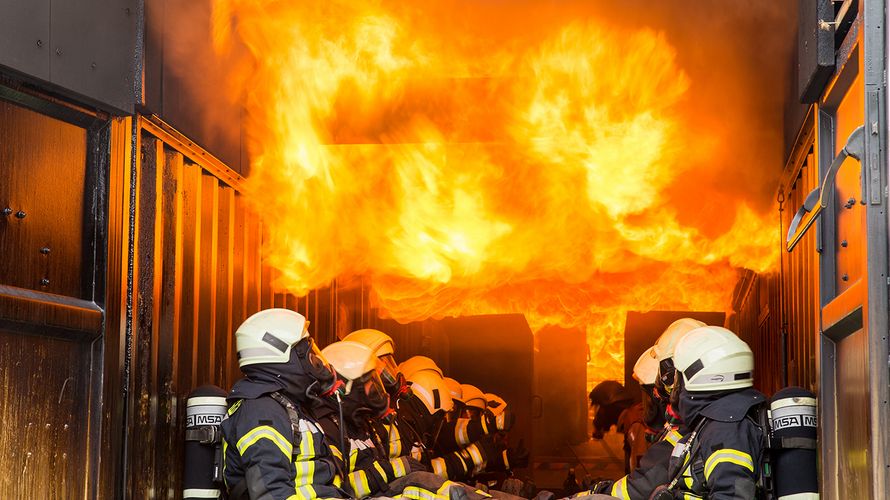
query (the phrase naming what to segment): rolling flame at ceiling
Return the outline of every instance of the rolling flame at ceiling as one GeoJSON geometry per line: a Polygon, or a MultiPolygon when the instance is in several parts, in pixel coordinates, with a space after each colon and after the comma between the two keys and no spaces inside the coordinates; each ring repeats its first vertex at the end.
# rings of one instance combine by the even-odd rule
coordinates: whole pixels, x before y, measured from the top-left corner
{"type": "Polygon", "coordinates": [[[775,217],[763,214],[764,199],[722,191],[717,205],[689,203],[689,198],[708,199],[710,186],[720,183],[720,170],[734,170],[724,153],[728,133],[698,118],[689,78],[664,32],[616,26],[597,16],[586,3],[558,14],[519,2],[493,2],[474,7],[451,1],[417,7],[396,2],[307,2],[216,0],[214,7],[215,48],[223,58],[236,43],[247,47],[250,62],[231,84],[246,102],[251,159],[248,195],[267,223],[266,258],[281,274],[275,286],[302,295],[337,278],[363,276],[372,286],[371,296],[381,313],[404,323],[439,316],[523,312],[534,330],[548,324],[586,328],[592,341],[621,343],[619,327],[627,310],[727,310],[740,266],[763,272],[776,261],[775,217]]]}

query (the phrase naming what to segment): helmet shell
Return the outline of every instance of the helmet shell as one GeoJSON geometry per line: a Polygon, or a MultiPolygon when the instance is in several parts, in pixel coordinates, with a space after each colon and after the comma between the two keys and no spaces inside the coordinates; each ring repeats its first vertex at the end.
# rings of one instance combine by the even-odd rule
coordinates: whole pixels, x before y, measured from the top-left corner
{"type": "Polygon", "coordinates": [[[392,338],[381,331],[374,329],[362,329],[352,332],[343,338],[344,341],[354,341],[365,345],[372,349],[377,357],[381,357],[387,355],[392,355],[394,352],[394,344],[392,338]]]}
{"type": "Polygon", "coordinates": [[[263,363],[287,363],[290,358],[290,353],[292,346],[301,340],[309,336],[308,329],[308,321],[300,314],[292,310],[277,308],[273,308],[257,312],[246,319],[236,330],[236,346],[240,367],[263,363]]]}
{"type": "Polygon", "coordinates": [[[673,357],[676,345],[680,338],[690,331],[694,329],[706,326],[703,322],[690,318],[682,318],[675,321],[668,326],[657,340],[653,349],[659,362],[673,357]]]}
{"type": "Polygon", "coordinates": [[[749,346],[731,331],[721,327],[707,326],[690,331],[677,343],[674,354],[674,366],[683,375],[685,388],[691,392],[729,390],[753,386],[754,358],[749,346]]]}
{"type": "Polygon", "coordinates": [[[446,377],[443,379],[450,392],[451,396],[454,401],[459,403],[463,403],[463,397],[462,388],[460,383],[454,379],[449,377],[446,377]]]}
{"type": "Polygon", "coordinates": [[[330,344],[321,351],[324,357],[339,375],[348,381],[356,380],[368,373],[376,371],[377,359],[372,349],[365,345],[357,342],[343,340],[330,344]]]}
{"type": "Polygon", "coordinates": [[[414,356],[399,364],[399,370],[406,378],[410,378],[411,375],[419,371],[429,370],[438,373],[440,377],[445,376],[443,372],[433,360],[425,356],[414,356]]]}
{"type": "Polygon", "coordinates": [[[407,378],[409,384],[412,392],[424,405],[431,415],[439,411],[447,412],[451,410],[453,406],[453,402],[450,392],[445,384],[441,375],[434,371],[428,370],[423,370],[415,373],[407,378]]]}
{"type": "Polygon", "coordinates": [[[482,410],[486,409],[487,403],[484,393],[481,390],[474,386],[469,384],[461,384],[463,402],[468,406],[478,408],[482,410]]]}
{"type": "Polygon", "coordinates": [[[654,385],[656,381],[659,366],[659,362],[653,346],[644,352],[638,359],[633,368],[633,378],[642,385],[654,385]]]}
{"type": "Polygon", "coordinates": [[[496,417],[502,414],[506,411],[507,405],[506,401],[498,395],[491,393],[485,393],[484,396],[486,400],[486,406],[492,413],[496,417]]]}

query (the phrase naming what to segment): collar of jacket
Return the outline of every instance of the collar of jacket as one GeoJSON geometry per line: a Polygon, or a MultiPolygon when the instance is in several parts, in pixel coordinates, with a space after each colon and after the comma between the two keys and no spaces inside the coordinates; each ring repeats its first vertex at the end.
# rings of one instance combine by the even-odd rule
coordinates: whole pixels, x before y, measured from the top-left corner
{"type": "Polygon", "coordinates": [[[722,392],[697,393],[687,392],[681,396],[685,399],[683,405],[688,407],[692,417],[689,421],[695,421],[700,414],[708,419],[725,422],[735,422],[743,419],[751,408],[765,401],[765,395],[752,388],[746,388],[737,391],[728,393],[722,392]]]}

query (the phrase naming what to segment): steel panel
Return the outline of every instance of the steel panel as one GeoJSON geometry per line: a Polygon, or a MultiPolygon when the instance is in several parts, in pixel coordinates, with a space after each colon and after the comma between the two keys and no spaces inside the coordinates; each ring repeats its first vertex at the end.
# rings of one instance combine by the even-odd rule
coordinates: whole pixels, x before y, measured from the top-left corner
{"type": "Polygon", "coordinates": [[[52,32],[50,51],[50,81],[62,87],[125,112],[132,112],[136,94],[133,78],[141,77],[137,71],[137,52],[136,41],[137,29],[142,29],[142,20],[137,17],[140,4],[137,0],[51,0],[51,11],[48,17],[52,32]]]}
{"type": "Polygon", "coordinates": [[[836,376],[838,391],[836,395],[837,407],[843,410],[836,413],[835,431],[839,450],[836,476],[844,479],[837,484],[838,498],[844,499],[861,498],[874,498],[871,482],[869,462],[869,437],[871,430],[869,423],[869,381],[867,348],[867,335],[862,329],[849,335],[837,344],[837,359],[842,361],[836,365],[836,376]]]}
{"type": "Polygon", "coordinates": [[[0,0],[0,65],[4,65],[20,72],[45,80],[49,80],[50,72],[50,0],[0,0]]]}

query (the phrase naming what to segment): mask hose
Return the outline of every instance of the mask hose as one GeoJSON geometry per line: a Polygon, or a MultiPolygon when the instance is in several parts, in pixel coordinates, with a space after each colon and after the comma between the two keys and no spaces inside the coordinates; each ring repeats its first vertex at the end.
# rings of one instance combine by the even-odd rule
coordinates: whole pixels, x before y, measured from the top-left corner
{"type": "Polygon", "coordinates": [[[348,474],[349,471],[349,451],[346,447],[345,426],[343,407],[341,396],[339,390],[335,394],[338,406],[339,418],[340,426],[339,424],[340,439],[340,443],[343,456],[344,467],[348,474]]]}

